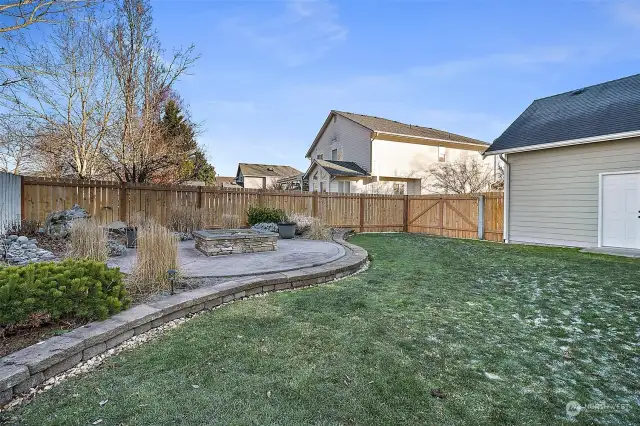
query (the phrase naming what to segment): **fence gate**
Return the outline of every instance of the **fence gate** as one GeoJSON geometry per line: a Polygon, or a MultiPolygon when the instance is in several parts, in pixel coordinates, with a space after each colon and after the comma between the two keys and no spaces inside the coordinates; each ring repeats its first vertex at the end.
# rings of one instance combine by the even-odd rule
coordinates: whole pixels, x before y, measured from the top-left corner
{"type": "Polygon", "coordinates": [[[453,196],[447,195],[446,197],[440,196],[413,196],[409,198],[408,219],[408,232],[432,234],[458,238],[479,238],[478,220],[479,200],[478,196],[453,196]]]}
{"type": "Polygon", "coordinates": [[[0,172],[0,235],[3,234],[7,227],[13,223],[20,223],[22,219],[21,213],[22,181],[21,176],[2,172],[0,172]]]}

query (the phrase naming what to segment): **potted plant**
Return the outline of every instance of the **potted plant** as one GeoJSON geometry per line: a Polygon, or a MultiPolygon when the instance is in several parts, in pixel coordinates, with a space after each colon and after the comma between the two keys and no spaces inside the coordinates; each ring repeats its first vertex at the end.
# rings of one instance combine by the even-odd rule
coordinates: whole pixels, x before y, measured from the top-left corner
{"type": "Polygon", "coordinates": [[[294,238],[296,228],[296,224],[297,223],[288,221],[278,222],[278,229],[280,238],[285,239],[290,239],[294,238]]]}

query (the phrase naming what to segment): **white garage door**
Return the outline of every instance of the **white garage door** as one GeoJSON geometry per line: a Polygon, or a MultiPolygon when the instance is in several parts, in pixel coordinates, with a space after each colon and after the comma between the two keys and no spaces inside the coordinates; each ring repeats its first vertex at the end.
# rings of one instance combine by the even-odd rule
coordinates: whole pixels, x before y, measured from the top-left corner
{"type": "Polygon", "coordinates": [[[602,175],[602,246],[640,249],[640,173],[630,173],[626,174],[602,175]]]}

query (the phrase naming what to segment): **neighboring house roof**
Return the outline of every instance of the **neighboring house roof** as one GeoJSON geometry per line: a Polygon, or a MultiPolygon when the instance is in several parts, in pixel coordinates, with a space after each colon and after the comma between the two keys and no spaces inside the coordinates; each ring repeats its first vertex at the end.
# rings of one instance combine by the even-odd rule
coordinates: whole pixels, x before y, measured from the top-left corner
{"type": "Polygon", "coordinates": [[[290,166],[261,164],[239,163],[238,171],[242,172],[243,176],[254,177],[276,176],[285,177],[293,176],[301,174],[302,172],[290,166]]]}
{"type": "Polygon", "coordinates": [[[236,177],[232,177],[216,176],[215,181],[215,186],[226,188],[233,187],[238,187],[237,183],[236,182],[236,177]]]}
{"type": "Polygon", "coordinates": [[[619,138],[635,136],[627,133],[640,130],[640,74],[536,100],[531,104],[485,152],[485,154],[494,154],[505,152],[523,151],[594,142],[612,139],[603,137],[616,134],[619,138]]]}
{"type": "Polygon", "coordinates": [[[322,167],[326,172],[332,176],[352,177],[363,176],[368,176],[368,173],[354,162],[346,161],[325,160],[315,159],[304,176],[305,180],[315,165],[322,167]]]}
{"type": "Polygon", "coordinates": [[[225,182],[231,182],[235,181],[235,177],[223,176],[216,176],[215,179],[216,184],[221,184],[225,182]]]}
{"type": "Polygon", "coordinates": [[[326,120],[308,151],[306,155],[308,158],[334,115],[339,115],[360,125],[378,134],[373,136],[382,136],[386,135],[403,136],[411,138],[457,143],[488,146],[487,142],[436,129],[403,123],[383,118],[372,116],[332,110],[326,120]]]}

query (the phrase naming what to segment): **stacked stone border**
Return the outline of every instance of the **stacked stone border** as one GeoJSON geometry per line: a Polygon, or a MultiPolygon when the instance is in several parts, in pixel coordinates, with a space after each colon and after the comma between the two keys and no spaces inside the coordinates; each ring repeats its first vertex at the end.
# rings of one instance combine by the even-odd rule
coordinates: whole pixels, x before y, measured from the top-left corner
{"type": "Polygon", "coordinates": [[[368,253],[363,249],[345,241],[345,232],[341,232],[334,236],[335,241],[345,247],[345,256],[335,261],[323,265],[284,272],[267,274],[256,277],[240,278],[178,294],[147,304],[142,304],[120,313],[104,321],[94,322],[74,330],[61,336],[56,336],[8,355],[0,359],[0,408],[18,395],[26,393],[32,388],[57,375],[120,344],[134,336],[139,335],[170,321],[204,310],[211,309],[224,303],[250,296],[275,291],[303,287],[327,282],[353,274],[362,268],[368,262],[368,253]]]}

